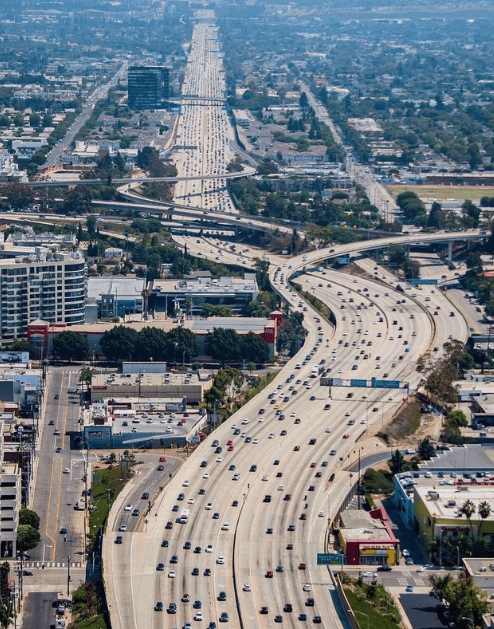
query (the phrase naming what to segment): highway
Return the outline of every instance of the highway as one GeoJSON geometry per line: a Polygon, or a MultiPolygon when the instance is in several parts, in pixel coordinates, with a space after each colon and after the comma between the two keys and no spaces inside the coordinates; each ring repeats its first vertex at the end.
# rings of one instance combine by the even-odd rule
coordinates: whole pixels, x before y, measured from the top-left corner
{"type": "Polygon", "coordinates": [[[204,11],[194,26],[182,90],[182,107],[177,128],[175,141],[176,145],[172,156],[176,165],[180,179],[174,188],[174,201],[182,203],[191,208],[197,207],[207,211],[212,210],[233,214],[238,213],[227,191],[225,178],[217,179],[218,175],[226,175],[229,162],[236,156],[229,148],[235,137],[229,121],[224,101],[226,97],[226,85],[220,44],[212,12],[204,11]],[[217,106],[218,99],[224,106],[217,106]]]}
{"type": "MultiPolygon", "coordinates": [[[[170,626],[166,614],[152,611],[157,601],[177,603],[176,627],[193,618],[192,602],[200,599],[204,620],[217,622],[222,612],[228,613],[231,624],[266,627],[278,613],[289,626],[298,624],[298,614],[321,615],[324,627],[340,626],[338,617],[327,613],[332,589],[326,569],[315,564],[316,553],[324,548],[328,512],[332,509],[327,493],[329,476],[346,464],[356,440],[363,432],[378,429],[401,403],[402,391],[353,388],[332,389],[332,400],[310,372],[323,360],[335,378],[397,378],[417,385],[414,362],[430,345],[446,340],[445,333],[433,324],[441,319],[429,313],[446,299],[439,291],[415,296],[365,280],[330,271],[301,276],[297,280],[333,308],[337,319],[336,332],[287,286],[282,274],[291,272],[287,266],[272,270],[272,284],[290,300],[294,309],[303,308],[309,334],[304,348],[289,363],[270,386],[214,432],[186,462],[163,494],[157,513],[145,532],[124,535],[123,545],[113,544],[113,530],[105,542],[105,556],[113,571],[140,575],[113,590],[120,614],[115,627],[138,627],[136,619],[151,616],[152,627],[170,626]],[[191,512],[188,524],[175,524],[175,518],[185,508],[191,512]],[[315,601],[314,609],[306,609],[306,583],[315,601]],[[223,450],[220,454],[211,444],[216,438],[223,450]],[[190,603],[180,601],[184,593],[190,594],[190,603]],[[294,612],[284,612],[286,603],[291,603],[294,612]],[[223,590],[227,601],[217,600],[223,590]],[[161,539],[167,539],[168,547],[161,547],[161,539]],[[307,563],[307,569],[298,570],[300,563],[307,563]],[[167,521],[172,522],[172,529],[164,529],[167,521]],[[177,555],[178,563],[171,563],[172,555],[177,555]],[[203,575],[206,568],[211,569],[211,576],[203,575]],[[214,552],[204,552],[210,543],[214,552]],[[155,570],[161,561],[165,570],[155,570]],[[269,613],[259,613],[264,605],[269,613]],[[184,500],[176,500],[183,491],[184,500]],[[190,550],[182,548],[190,541],[190,550]],[[273,578],[265,576],[272,569],[273,578]],[[230,439],[234,449],[228,451],[230,439]],[[236,425],[241,434],[234,434],[236,425]],[[223,556],[225,563],[216,563],[223,556]]],[[[448,321],[452,333],[459,338],[467,330],[460,314],[448,321]]]]}

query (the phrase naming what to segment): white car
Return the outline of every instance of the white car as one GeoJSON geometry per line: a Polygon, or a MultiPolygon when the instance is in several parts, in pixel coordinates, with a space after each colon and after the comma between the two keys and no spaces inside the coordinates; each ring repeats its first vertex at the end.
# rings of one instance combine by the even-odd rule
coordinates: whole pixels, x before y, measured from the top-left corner
{"type": "Polygon", "coordinates": [[[123,523],[119,526],[119,531],[123,532],[127,531],[127,525],[123,523]]]}
{"type": "Polygon", "coordinates": [[[365,425],[367,422],[365,418],[361,419],[360,423],[365,425]]]}
{"type": "Polygon", "coordinates": [[[268,475],[264,475],[262,478],[263,481],[269,481],[269,477],[268,475]]]}
{"type": "Polygon", "coordinates": [[[240,477],[239,473],[235,473],[232,478],[232,480],[237,481],[238,481],[240,477]]]}
{"type": "Polygon", "coordinates": [[[296,417],[296,412],[294,411],[292,412],[291,413],[291,417],[296,417]]]}
{"type": "Polygon", "coordinates": [[[176,576],[176,574],[174,570],[169,570],[168,575],[169,578],[175,578],[176,576]]]}
{"type": "Polygon", "coordinates": [[[196,612],[194,616],[194,620],[197,621],[201,621],[203,620],[203,616],[201,611],[196,611],[196,612]]]}
{"type": "Polygon", "coordinates": [[[128,504],[124,507],[124,511],[132,511],[133,509],[133,505],[129,503],[130,504],[128,504]]]}
{"type": "Polygon", "coordinates": [[[327,427],[325,430],[325,433],[331,433],[331,427],[327,427]]]}
{"type": "Polygon", "coordinates": [[[190,504],[194,504],[195,502],[195,498],[192,498],[192,497],[188,499],[187,503],[190,504]]]}
{"type": "Polygon", "coordinates": [[[205,552],[210,553],[214,552],[213,551],[213,546],[210,544],[206,547],[205,552]]]}
{"type": "Polygon", "coordinates": [[[284,489],[284,485],[279,485],[278,487],[278,491],[283,491],[284,489]]]}
{"type": "Polygon", "coordinates": [[[203,479],[208,479],[210,478],[210,474],[207,472],[206,471],[203,475],[203,479]]]}
{"type": "Polygon", "coordinates": [[[303,589],[304,592],[308,592],[311,591],[311,588],[310,584],[304,584],[303,589]]]}
{"type": "Polygon", "coordinates": [[[258,438],[254,438],[252,441],[253,444],[257,444],[259,443],[259,439],[258,438]]]}
{"type": "Polygon", "coordinates": [[[190,483],[190,481],[188,480],[184,480],[182,484],[183,487],[189,487],[190,483]]]}
{"type": "Polygon", "coordinates": [[[322,509],[321,511],[318,512],[318,517],[324,517],[325,513],[322,509]]]}
{"type": "Polygon", "coordinates": [[[248,418],[244,418],[241,423],[245,425],[249,423],[250,420],[248,418]]]}
{"type": "Polygon", "coordinates": [[[270,439],[272,439],[276,436],[272,433],[270,433],[268,437],[270,439]]]}
{"type": "Polygon", "coordinates": [[[212,504],[211,502],[208,502],[205,508],[205,510],[212,510],[213,505],[212,504]]]}
{"type": "Polygon", "coordinates": [[[377,573],[369,571],[367,571],[362,573],[362,577],[367,578],[377,579],[377,573]]]}
{"type": "Polygon", "coordinates": [[[222,462],[224,460],[223,457],[217,457],[216,460],[216,462],[222,462]]]}
{"type": "Polygon", "coordinates": [[[226,523],[226,522],[222,524],[221,529],[223,531],[228,531],[229,529],[229,523],[226,523]]]}
{"type": "Polygon", "coordinates": [[[248,592],[252,591],[251,590],[251,585],[247,583],[248,584],[244,584],[243,589],[243,591],[248,592]]]}
{"type": "Polygon", "coordinates": [[[64,474],[70,474],[70,469],[68,468],[64,468],[63,471],[64,474]]]}
{"type": "Polygon", "coordinates": [[[218,564],[223,565],[225,562],[225,560],[223,556],[218,556],[216,562],[218,564]]]}
{"type": "Polygon", "coordinates": [[[417,566],[416,571],[417,572],[424,572],[426,569],[426,567],[424,566],[417,566]]]}

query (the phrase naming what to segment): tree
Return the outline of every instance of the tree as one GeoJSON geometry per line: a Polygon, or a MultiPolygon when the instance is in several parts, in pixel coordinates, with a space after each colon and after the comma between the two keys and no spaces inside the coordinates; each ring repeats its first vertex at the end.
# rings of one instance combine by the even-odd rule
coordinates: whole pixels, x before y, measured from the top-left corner
{"type": "Polygon", "coordinates": [[[40,534],[38,530],[28,524],[19,524],[17,530],[17,550],[21,553],[25,552],[36,547],[40,540],[40,534]]]}
{"type": "Polygon", "coordinates": [[[247,335],[241,336],[240,343],[240,351],[243,360],[259,363],[264,363],[268,361],[270,354],[269,345],[264,340],[264,339],[250,331],[247,335]]]}
{"type": "Polygon", "coordinates": [[[171,361],[173,356],[175,361],[178,359],[189,356],[189,363],[198,354],[199,350],[196,336],[188,329],[178,327],[170,330],[166,335],[166,344],[165,351],[167,360],[171,361]]]}
{"type": "Polygon", "coordinates": [[[446,421],[457,428],[466,427],[468,426],[468,421],[466,416],[464,412],[460,410],[453,410],[448,413],[446,417],[446,421]]]}
{"type": "Polygon", "coordinates": [[[205,349],[206,353],[217,360],[226,361],[238,361],[241,357],[241,351],[239,335],[233,329],[214,328],[212,333],[207,333],[205,340],[205,349]]]}
{"type": "Polygon", "coordinates": [[[393,453],[393,454],[388,462],[388,465],[392,473],[395,474],[404,471],[404,467],[405,461],[404,457],[398,449],[393,453]]]}
{"type": "Polygon", "coordinates": [[[483,523],[485,519],[486,519],[490,516],[491,512],[491,507],[489,503],[485,501],[481,501],[483,502],[479,503],[477,511],[479,516],[481,519],[478,534],[479,539],[481,536],[481,532],[483,523]]]}
{"type": "Polygon", "coordinates": [[[34,511],[26,508],[22,508],[19,513],[19,525],[28,525],[37,530],[39,530],[40,526],[40,518],[38,514],[34,511]]]}
{"type": "Polygon", "coordinates": [[[167,337],[165,332],[159,328],[145,327],[138,333],[135,348],[135,354],[137,359],[142,360],[148,360],[161,361],[166,359],[167,353],[167,337]]]}
{"type": "Polygon", "coordinates": [[[53,353],[57,356],[70,361],[73,360],[82,360],[86,358],[89,350],[89,345],[86,337],[81,334],[71,331],[65,331],[55,336],[53,343],[53,353]]]}
{"type": "Polygon", "coordinates": [[[429,437],[424,438],[418,445],[417,451],[419,457],[423,460],[428,460],[435,456],[435,449],[431,442],[429,437]]]}
{"type": "Polygon", "coordinates": [[[304,109],[308,104],[309,103],[307,95],[305,92],[302,92],[300,97],[299,100],[299,104],[302,109],[304,109]]]}
{"type": "Polygon", "coordinates": [[[459,579],[455,580],[449,575],[442,577],[431,575],[430,577],[431,589],[430,594],[439,600],[449,605],[449,609],[451,620],[456,628],[461,629],[472,629],[472,626],[482,626],[482,616],[490,610],[490,604],[487,600],[488,594],[475,585],[472,579],[460,573],[459,579]]]}
{"type": "Polygon", "coordinates": [[[2,188],[2,193],[6,196],[8,201],[13,209],[23,209],[30,205],[34,200],[35,196],[32,188],[26,184],[17,182],[13,182],[4,185],[2,188]]]}
{"type": "Polygon", "coordinates": [[[94,238],[96,234],[96,227],[97,221],[95,216],[91,215],[86,218],[86,227],[90,238],[94,238]]]}
{"type": "Polygon", "coordinates": [[[249,316],[256,317],[269,317],[270,313],[276,308],[276,295],[272,292],[264,291],[260,291],[256,299],[250,302],[247,307],[247,312],[249,316]]]}
{"type": "Polygon", "coordinates": [[[472,515],[475,513],[475,506],[472,500],[468,499],[467,499],[460,508],[459,511],[465,515],[469,522],[470,530],[470,531],[473,538],[473,532],[471,519],[472,515]]]}
{"type": "Polygon", "coordinates": [[[88,388],[91,385],[94,372],[91,368],[86,366],[81,369],[79,377],[79,382],[80,382],[88,388]]]}
{"type": "Polygon", "coordinates": [[[100,347],[107,358],[111,360],[129,360],[134,353],[138,335],[137,331],[122,325],[118,325],[109,330],[105,331],[100,340],[100,347]]]}
{"type": "Polygon", "coordinates": [[[391,245],[389,249],[389,262],[399,267],[407,260],[407,253],[404,247],[400,245],[391,245]]]}

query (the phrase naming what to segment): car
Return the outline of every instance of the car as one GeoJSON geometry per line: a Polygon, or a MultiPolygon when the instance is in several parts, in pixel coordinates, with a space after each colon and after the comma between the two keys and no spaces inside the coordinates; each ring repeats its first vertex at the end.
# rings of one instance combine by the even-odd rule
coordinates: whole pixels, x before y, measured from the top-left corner
{"type": "Polygon", "coordinates": [[[119,531],[123,532],[127,531],[127,525],[123,523],[119,525],[119,531]]]}
{"type": "MultiPolygon", "coordinates": [[[[174,554],[175,555],[172,555],[170,559],[170,563],[174,564],[178,563],[178,556],[174,554]]],[[[190,548],[190,542],[186,542],[184,545],[184,548],[190,548]]]]}
{"type": "Polygon", "coordinates": [[[143,492],[142,496],[141,494],[141,499],[145,500],[149,499],[149,493],[147,492],[143,492]]]}
{"type": "Polygon", "coordinates": [[[168,578],[175,578],[176,576],[176,574],[174,570],[169,570],[168,574],[168,578]]]}
{"type": "Polygon", "coordinates": [[[293,610],[293,608],[291,603],[286,603],[283,608],[283,611],[286,612],[292,612],[293,610]]]}
{"type": "Polygon", "coordinates": [[[163,611],[164,607],[163,603],[161,601],[157,601],[154,608],[155,611],[159,611],[159,612],[163,611]]]}
{"type": "Polygon", "coordinates": [[[335,456],[337,453],[335,449],[332,449],[329,453],[330,456],[335,456]]]}
{"type": "Polygon", "coordinates": [[[347,433],[343,435],[343,439],[348,439],[350,435],[347,433]]]}
{"type": "Polygon", "coordinates": [[[190,602],[190,595],[186,593],[185,592],[181,599],[182,602],[190,602]]]}
{"type": "Polygon", "coordinates": [[[313,492],[315,491],[315,487],[314,485],[310,485],[308,489],[308,491],[313,492]]]}
{"type": "Polygon", "coordinates": [[[200,600],[196,600],[195,602],[194,600],[193,607],[195,609],[201,609],[202,607],[202,602],[200,600]]]}
{"type": "Polygon", "coordinates": [[[298,569],[301,570],[306,570],[307,566],[305,562],[301,562],[300,564],[299,562],[298,569]]]}
{"type": "Polygon", "coordinates": [[[307,614],[303,613],[300,613],[298,617],[298,620],[301,621],[307,621],[307,614]]]}
{"type": "Polygon", "coordinates": [[[222,612],[219,618],[219,621],[222,622],[227,622],[229,621],[229,617],[227,612],[222,612]]]}
{"type": "Polygon", "coordinates": [[[138,509],[134,509],[132,512],[132,516],[139,516],[140,514],[140,510],[138,509]]]}
{"type": "Polygon", "coordinates": [[[243,587],[243,591],[247,592],[251,592],[251,585],[249,583],[245,583],[243,587]]]}
{"type": "Polygon", "coordinates": [[[250,470],[248,471],[252,472],[256,472],[257,470],[257,465],[251,465],[250,470]]]}
{"type": "Polygon", "coordinates": [[[267,528],[266,530],[266,534],[273,534],[273,528],[267,528]]]}
{"type": "Polygon", "coordinates": [[[160,465],[157,467],[157,471],[162,471],[164,470],[164,466],[162,465],[160,465]]]}
{"type": "Polygon", "coordinates": [[[410,552],[405,548],[406,549],[402,549],[402,556],[406,558],[410,556],[410,552]]]}
{"type": "Polygon", "coordinates": [[[196,567],[194,567],[191,573],[193,577],[194,576],[198,576],[199,574],[199,569],[196,567]]]}
{"type": "Polygon", "coordinates": [[[264,615],[269,613],[269,610],[267,606],[262,606],[260,609],[260,614],[262,614],[264,615]]]}
{"type": "Polygon", "coordinates": [[[412,565],[414,564],[414,560],[410,557],[409,557],[405,560],[405,564],[408,565],[412,565]]]}
{"type": "Polygon", "coordinates": [[[216,560],[216,563],[220,565],[223,565],[225,562],[225,560],[223,556],[218,556],[216,560]]]}
{"type": "Polygon", "coordinates": [[[64,474],[70,474],[70,468],[64,468],[63,471],[64,474]]]}
{"type": "Polygon", "coordinates": [[[134,507],[133,506],[131,503],[129,503],[124,507],[124,511],[132,511],[134,507]]]}
{"type": "Polygon", "coordinates": [[[48,425],[54,425],[54,420],[50,420],[48,423],[48,425]]]}
{"type": "Polygon", "coordinates": [[[218,512],[214,512],[212,518],[213,519],[219,519],[219,514],[218,512]]]}
{"type": "Polygon", "coordinates": [[[211,576],[211,570],[210,568],[206,568],[204,571],[204,576],[211,576]]]}
{"type": "Polygon", "coordinates": [[[283,621],[283,617],[280,615],[276,615],[274,618],[274,622],[277,623],[282,623],[283,621]]]}
{"type": "Polygon", "coordinates": [[[156,569],[158,571],[164,571],[164,564],[160,562],[160,563],[157,564],[156,569]]]}
{"type": "Polygon", "coordinates": [[[413,586],[412,584],[408,584],[406,587],[406,592],[413,592],[413,586]]]}
{"type": "Polygon", "coordinates": [[[424,572],[426,569],[426,567],[424,566],[417,566],[416,571],[417,572],[424,572]]]}
{"type": "Polygon", "coordinates": [[[274,574],[273,571],[269,570],[265,572],[265,578],[273,578],[274,574]]]}
{"type": "Polygon", "coordinates": [[[296,530],[296,526],[294,524],[290,524],[287,529],[287,531],[292,532],[296,530]]]}
{"type": "Polygon", "coordinates": [[[60,398],[59,394],[55,394],[54,398],[55,400],[59,400],[60,398]]]}
{"type": "Polygon", "coordinates": [[[314,598],[310,597],[306,599],[305,605],[308,606],[312,606],[312,608],[315,604],[314,598]]]}
{"type": "Polygon", "coordinates": [[[223,602],[227,600],[226,592],[224,591],[220,591],[218,595],[218,601],[223,602]]]}
{"type": "Polygon", "coordinates": [[[203,620],[203,616],[202,611],[197,611],[193,618],[196,621],[201,621],[203,620]]]}
{"type": "Polygon", "coordinates": [[[374,572],[370,571],[366,571],[362,573],[362,577],[364,578],[368,578],[377,579],[377,574],[374,572]]]}
{"type": "Polygon", "coordinates": [[[122,544],[123,542],[123,537],[121,535],[117,535],[115,539],[115,544],[122,544]]]}
{"type": "Polygon", "coordinates": [[[378,566],[377,571],[391,571],[392,569],[391,565],[387,564],[383,564],[383,565],[378,566]]]}

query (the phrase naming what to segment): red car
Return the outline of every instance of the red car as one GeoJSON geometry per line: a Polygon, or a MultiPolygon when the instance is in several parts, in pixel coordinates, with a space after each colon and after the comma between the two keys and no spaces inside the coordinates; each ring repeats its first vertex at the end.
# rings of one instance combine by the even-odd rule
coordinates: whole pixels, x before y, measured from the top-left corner
{"type": "Polygon", "coordinates": [[[232,440],[228,440],[227,442],[227,446],[229,446],[233,445],[233,441],[232,440]]]}
{"type": "Polygon", "coordinates": [[[182,598],[182,602],[188,602],[190,601],[190,597],[189,594],[184,594],[182,598]]]}
{"type": "Polygon", "coordinates": [[[265,577],[268,578],[273,578],[273,571],[267,571],[265,577]]]}
{"type": "Polygon", "coordinates": [[[234,449],[234,448],[232,445],[228,447],[227,450],[228,452],[232,452],[234,449]]]}
{"type": "Polygon", "coordinates": [[[299,569],[304,570],[305,570],[307,566],[306,567],[306,563],[300,563],[298,567],[299,569]]]}
{"type": "Polygon", "coordinates": [[[162,471],[164,470],[164,466],[163,465],[159,465],[157,469],[157,471],[162,471]]]}
{"type": "Polygon", "coordinates": [[[163,456],[159,458],[159,461],[162,462],[166,462],[166,457],[163,456]]]}
{"type": "Polygon", "coordinates": [[[311,463],[310,467],[313,468],[317,467],[316,466],[316,463],[314,462],[312,463],[311,463]]]}
{"type": "Polygon", "coordinates": [[[349,438],[349,434],[347,434],[343,435],[344,440],[345,439],[348,439],[349,438]]]}

